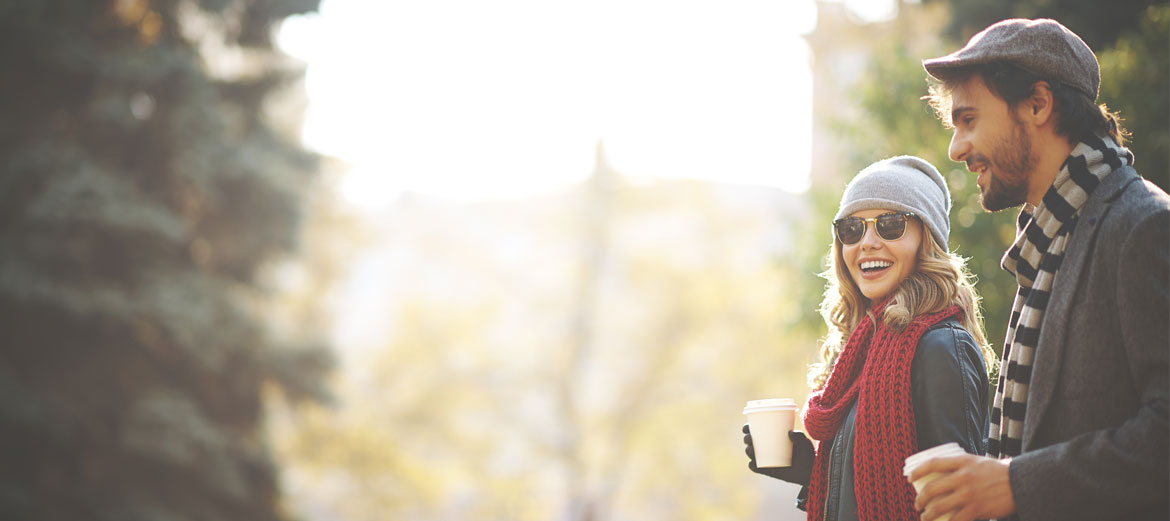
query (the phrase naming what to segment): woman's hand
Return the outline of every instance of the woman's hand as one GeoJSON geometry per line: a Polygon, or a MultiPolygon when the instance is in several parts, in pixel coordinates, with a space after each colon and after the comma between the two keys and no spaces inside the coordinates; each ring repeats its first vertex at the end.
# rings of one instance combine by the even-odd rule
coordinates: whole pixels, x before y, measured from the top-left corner
{"type": "Polygon", "coordinates": [[[792,465],[787,467],[775,467],[757,468],[756,463],[753,442],[748,425],[744,424],[742,430],[746,447],[745,451],[749,459],[749,469],[754,472],[788,482],[803,485],[807,485],[811,474],[815,453],[811,440],[801,431],[789,431],[788,435],[793,445],[792,465]]]}

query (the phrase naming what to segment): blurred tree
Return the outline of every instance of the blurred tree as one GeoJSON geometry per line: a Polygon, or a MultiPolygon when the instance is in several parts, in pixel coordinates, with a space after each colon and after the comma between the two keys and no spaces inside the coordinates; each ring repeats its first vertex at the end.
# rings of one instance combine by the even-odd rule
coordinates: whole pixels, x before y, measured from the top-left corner
{"type": "MultiPolygon", "coordinates": [[[[784,300],[796,299],[797,303],[791,323],[786,324],[786,330],[795,336],[818,339],[808,347],[808,356],[805,366],[819,359],[819,349],[828,329],[818,309],[826,288],[825,272],[828,266],[828,255],[832,240],[831,221],[837,210],[843,185],[848,179],[841,179],[839,185],[835,182],[815,184],[806,192],[807,204],[805,217],[793,224],[793,248],[777,256],[776,263],[779,268],[791,274],[790,288],[776,298],[784,300]]],[[[843,163],[851,167],[855,161],[847,158],[843,163]]],[[[802,390],[807,393],[808,387],[802,390]]]]}
{"type": "Polygon", "coordinates": [[[946,3],[953,13],[942,34],[952,43],[944,52],[954,50],[976,32],[999,20],[1015,17],[1056,19],[1078,34],[1097,54],[1101,67],[1101,91],[1098,101],[1120,112],[1133,136],[1128,146],[1134,151],[1138,172],[1165,189],[1170,190],[1170,62],[1170,22],[1166,14],[1170,2],[1147,0],[1117,0],[1106,2],[1091,0],[935,0],[930,3],[946,3]]]}
{"type": "Polygon", "coordinates": [[[1092,0],[927,0],[931,2],[943,2],[949,5],[952,13],[948,23],[943,30],[943,35],[952,41],[964,42],[974,34],[991,24],[1007,18],[1049,18],[1056,19],[1079,35],[1097,53],[1111,45],[1125,32],[1139,26],[1139,20],[1148,7],[1165,3],[1151,0],[1116,0],[1105,2],[1092,0]]]}
{"type": "Polygon", "coordinates": [[[510,520],[531,519],[517,515],[503,492],[512,476],[492,471],[492,462],[518,440],[511,434],[496,380],[511,375],[505,360],[481,345],[499,311],[493,303],[444,301],[424,298],[410,299],[392,318],[400,326],[388,344],[368,359],[356,361],[338,384],[339,407],[310,407],[288,416],[276,431],[277,450],[289,464],[289,482],[297,492],[294,504],[301,512],[325,514],[319,518],[370,521],[385,519],[442,519],[440,513],[453,512],[456,519],[510,520]],[[463,489],[474,490],[478,504],[467,506],[467,500],[459,497],[463,489]]]}
{"type": "MultiPolygon", "coordinates": [[[[790,396],[801,402],[806,392],[803,375],[814,347],[814,337],[795,327],[801,300],[775,300],[800,277],[790,266],[767,263],[768,255],[743,255],[767,250],[767,244],[750,244],[766,236],[750,214],[734,211],[734,199],[723,200],[713,186],[694,182],[662,183],[650,189],[628,185],[599,156],[599,168],[586,186],[579,212],[582,242],[579,252],[578,292],[570,306],[569,350],[557,357],[559,370],[547,372],[548,384],[557,388],[559,428],[549,442],[567,485],[564,520],[592,521],[624,517],[691,520],[738,518],[751,497],[727,484],[756,476],[744,472],[743,453],[720,442],[729,435],[727,428],[743,424],[738,408],[745,397],[790,396]]],[[[799,215],[801,204],[791,200],[784,211],[799,215]]],[[[791,223],[785,215],[765,217],[791,223]]]]}
{"type": "MultiPolygon", "coordinates": [[[[763,489],[782,491],[784,485],[748,472],[739,433],[744,400],[774,395],[804,398],[804,374],[816,339],[792,328],[800,299],[775,300],[792,288],[793,270],[769,261],[777,246],[766,241],[803,206],[795,197],[748,187],[731,194],[703,182],[677,181],[633,184],[601,166],[591,181],[566,195],[479,205],[398,204],[394,221],[382,234],[395,237],[395,258],[415,257],[412,262],[387,267],[410,276],[394,286],[390,339],[368,358],[357,359],[340,386],[343,407],[294,418],[280,439],[302,511],[358,521],[390,518],[508,520],[678,519],[688,521],[714,521],[749,518],[763,489]]],[[[794,489],[771,518],[804,519],[792,505],[794,489]]]]}
{"type": "Polygon", "coordinates": [[[270,36],[274,24],[287,16],[316,9],[317,1],[152,0],[11,0],[0,5],[0,114],[0,309],[5,326],[0,377],[0,442],[5,460],[0,475],[0,518],[37,520],[112,519],[133,520],[287,519],[263,428],[262,386],[271,381],[293,399],[323,397],[320,375],[330,364],[327,350],[310,338],[282,335],[266,325],[262,312],[274,293],[265,268],[298,246],[302,196],[315,176],[316,158],[294,144],[295,128],[276,128],[267,110],[281,88],[301,77],[301,69],[275,52],[270,36]]]}
{"type": "Polygon", "coordinates": [[[1122,114],[1125,126],[1133,135],[1128,145],[1135,153],[1135,166],[1140,174],[1159,185],[1165,190],[1170,191],[1170,2],[1147,8],[1141,17],[1139,27],[1125,30],[1113,45],[1098,53],[1102,79],[1100,101],[1122,114]]]}

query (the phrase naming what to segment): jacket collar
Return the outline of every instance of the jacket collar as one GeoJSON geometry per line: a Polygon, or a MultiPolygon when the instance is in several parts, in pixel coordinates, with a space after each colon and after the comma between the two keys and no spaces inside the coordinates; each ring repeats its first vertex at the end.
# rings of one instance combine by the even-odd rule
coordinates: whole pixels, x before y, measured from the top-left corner
{"type": "Polygon", "coordinates": [[[1022,436],[1024,452],[1031,449],[1031,442],[1057,387],[1059,371],[1063,358],[1070,308],[1077,299],[1077,293],[1082,287],[1076,282],[1081,280],[1088,265],[1086,261],[1090,253],[1102,221],[1115,201],[1132,181],[1140,179],[1132,167],[1126,166],[1107,175],[1082,208],[1077,226],[1073,232],[1064,258],[1053,282],[1053,288],[1066,288],[1065,291],[1053,292],[1041,329],[1034,358],[1022,436]]]}

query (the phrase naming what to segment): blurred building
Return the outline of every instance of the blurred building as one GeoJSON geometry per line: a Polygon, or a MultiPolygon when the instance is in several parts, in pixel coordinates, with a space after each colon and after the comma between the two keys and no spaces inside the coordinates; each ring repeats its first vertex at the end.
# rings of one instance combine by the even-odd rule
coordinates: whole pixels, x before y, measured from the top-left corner
{"type": "Polygon", "coordinates": [[[945,7],[939,3],[895,2],[894,17],[879,21],[863,20],[850,10],[844,2],[817,0],[817,24],[805,37],[810,49],[810,64],[812,76],[812,155],[809,180],[813,186],[838,185],[853,175],[849,168],[849,152],[847,141],[840,138],[840,123],[856,121],[863,117],[858,102],[857,85],[866,75],[872,58],[881,48],[877,43],[900,38],[910,38],[909,47],[924,48],[937,40],[936,31],[909,30],[910,27],[943,27],[945,7]]]}

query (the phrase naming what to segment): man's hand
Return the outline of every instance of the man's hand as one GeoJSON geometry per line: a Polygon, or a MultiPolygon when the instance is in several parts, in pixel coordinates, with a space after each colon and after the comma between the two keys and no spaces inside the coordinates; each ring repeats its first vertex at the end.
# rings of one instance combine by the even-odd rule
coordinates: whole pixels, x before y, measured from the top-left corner
{"type": "Polygon", "coordinates": [[[742,430],[746,447],[745,451],[749,459],[749,469],[754,472],[785,481],[801,485],[807,485],[811,474],[815,453],[812,443],[802,431],[789,431],[788,435],[793,444],[793,450],[792,465],[788,467],[773,467],[757,468],[756,463],[753,444],[748,425],[744,424],[742,430]]]}
{"type": "Polygon", "coordinates": [[[924,476],[937,472],[944,474],[929,482],[917,496],[914,507],[921,512],[921,521],[931,521],[949,512],[955,512],[950,521],[972,521],[976,519],[1000,518],[1015,513],[1015,504],[1009,481],[1009,461],[968,454],[960,456],[935,458],[917,467],[908,479],[911,483],[924,476]]]}

